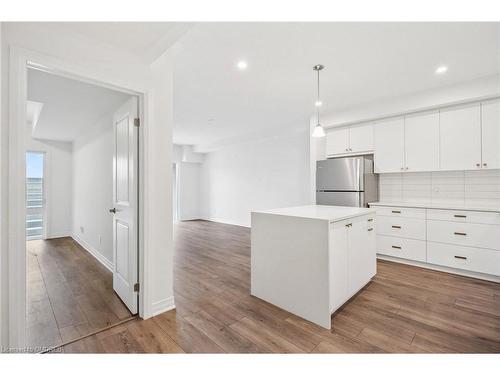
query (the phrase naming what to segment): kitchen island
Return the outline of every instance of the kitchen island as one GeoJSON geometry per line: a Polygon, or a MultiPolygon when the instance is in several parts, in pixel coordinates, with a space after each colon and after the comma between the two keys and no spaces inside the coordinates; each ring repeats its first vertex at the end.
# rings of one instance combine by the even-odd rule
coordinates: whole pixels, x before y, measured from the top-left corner
{"type": "Polygon", "coordinates": [[[354,207],[311,205],[252,212],[251,217],[251,294],[283,309],[328,329],[331,329],[331,315],[369,282],[376,272],[375,209],[354,207]]]}

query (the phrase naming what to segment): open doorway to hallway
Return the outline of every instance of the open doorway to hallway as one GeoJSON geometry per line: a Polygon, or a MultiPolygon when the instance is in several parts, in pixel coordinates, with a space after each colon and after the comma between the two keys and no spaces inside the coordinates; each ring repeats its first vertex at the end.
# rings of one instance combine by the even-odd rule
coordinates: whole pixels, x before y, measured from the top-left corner
{"type": "Polygon", "coordinates": [[[138,98],[130,94],[112,90],[38,69],[28,68],[26,148],[26,221],[27,285],[26,338],[28,348],[35,352],[43,351],[85,336],[131,318],[138,312],[138,146],[138,98]]]}

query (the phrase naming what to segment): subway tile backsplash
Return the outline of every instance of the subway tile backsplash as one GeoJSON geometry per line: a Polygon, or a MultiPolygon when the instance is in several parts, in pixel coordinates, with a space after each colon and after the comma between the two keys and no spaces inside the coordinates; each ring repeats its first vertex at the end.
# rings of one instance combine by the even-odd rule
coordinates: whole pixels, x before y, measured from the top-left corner
{"type": "Polygon", "coordinates": [[[449,171],[381,174],[379,179],[380,187],[379,191],[380,201],[391,202],[434,203],[445,203],[455,205],[486,207],[500,207],[500,170],[476,170],[472,171],[449,171]]]}

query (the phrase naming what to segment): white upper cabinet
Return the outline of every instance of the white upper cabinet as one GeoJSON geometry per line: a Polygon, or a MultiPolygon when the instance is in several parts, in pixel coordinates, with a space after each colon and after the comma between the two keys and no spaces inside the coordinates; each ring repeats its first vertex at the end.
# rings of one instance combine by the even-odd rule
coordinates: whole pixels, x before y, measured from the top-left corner
{"type": "Polygon", "coordinates": [[[349,128],[342,128],[338,129],[332,129],[327,131],[326,138],[326,152],[327,156],[339,154],[344,154],[348,152],[349,146],[349,128]]]}
{"type": "Polygon", "coordinates": [[[404,125],[405,153],[405,163],[404,170],[408,172],[427,171],[435,171],[439,170],[439,112],[436,112],[412,115],[406,116],[404,125]]]}
{"type": "Polygon", "coordinates": [[[374,131],[374,138],[375,152],[374,157],[375,173],[381,173],[400,172],[404,170],[404,121],[403,117],[398,117],[385,120],[375,124],[374,131]]]}
{"type": "Polygon", "coordinates": [[[481,116],[479,104],[463,106],[440,110],[440,170],[467,170],[476,169],[481,167],[481,116]]]}
{"type": "Polygon", "coordinates": [[[500,100],[495,100],[497,101],[483,102],[481,106],[482,114],[482,168],[491,168],[500,169],[500,100]]]}
{"type": "Polygon", "coordinates": [[[374,147],[373,140],[373,124],[366,124],[364,125],[354,126],[350,128],[350,137],[349,135],[350,143],[349,147],[351,152],[359,153],[362,152],[368,152],[373,151],[374,147]]]}
{"type": "Polygon", "coordinates": [[[373,143],[373,124],[365,124],[363,125],[358,125],[354,126],[328,130],[326,137],[326,153],[328,156],[341,155],[345,155],[351,153],[355,153],[372,152],[374,148],[373,143]]]}

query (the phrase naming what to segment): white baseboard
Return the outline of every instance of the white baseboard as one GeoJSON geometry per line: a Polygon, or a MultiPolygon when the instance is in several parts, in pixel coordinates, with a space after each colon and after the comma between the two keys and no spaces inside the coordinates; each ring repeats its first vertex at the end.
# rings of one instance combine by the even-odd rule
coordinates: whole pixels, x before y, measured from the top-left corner
{"type": "Polygon", "coordinates": [[[72,236],[71,232],[59,232],[54,233],[48,233],[46,239],[54,239],[68,237],[72,237],[72,236]]]}
{"type": "Polygon", "coordinates": [[[152,303],[152,316],[155,316],[168,311],[175,309],[174,295],[165,299],[152,303]]]}
{"type": "Polygon", "coordinates": [[[110,271],[113,272],[113,263],[106,258],[89,244],[80,237],[75,233],[73,233],[71,237],[81,246],[92,255],[103,265],[110,271]]]}
{"type": "Polygon", "coordinates": [[[241,222],[233,220],[213,217],[207,217],[200,220],[203,220],[210,221],[224,224],[240,226],[248,228],[252,227],[246,223],[241,222]]]}

